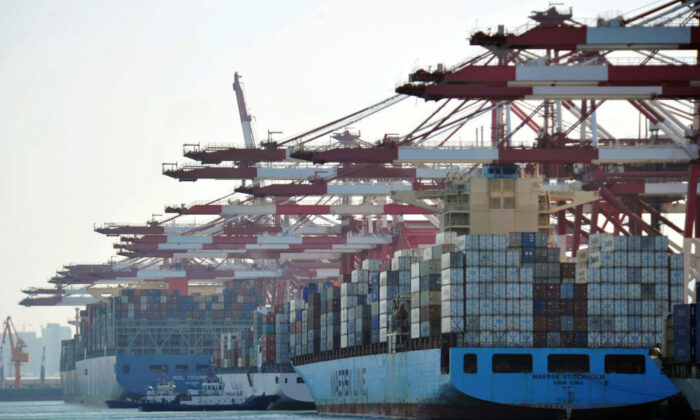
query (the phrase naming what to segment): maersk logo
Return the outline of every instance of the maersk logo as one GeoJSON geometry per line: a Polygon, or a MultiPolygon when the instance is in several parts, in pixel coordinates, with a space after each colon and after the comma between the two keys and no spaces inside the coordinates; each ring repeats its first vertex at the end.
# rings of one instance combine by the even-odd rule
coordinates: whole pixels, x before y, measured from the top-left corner
{"type": "Polygon", "coordinates": [[[368,395],[365,376],[366,374],[366,368],[360,369],[346,369],[334,371],[331,372],[331,393],[333,397],[367,397],[368,395]]]}

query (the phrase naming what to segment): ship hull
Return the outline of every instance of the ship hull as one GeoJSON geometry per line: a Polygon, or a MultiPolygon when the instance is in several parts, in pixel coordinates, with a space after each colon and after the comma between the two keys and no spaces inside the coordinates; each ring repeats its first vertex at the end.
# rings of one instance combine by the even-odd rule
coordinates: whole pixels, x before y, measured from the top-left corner
{"type": "Polygon", "coordinates": [[[441,369],[441,349],[418,350],[392,354],[379,354],[352,357],[298,365],[295,369],[308,385],[319,412],[329,414],[411,418],[526,419],[558,418],[576,412],[580,415],[595,413],[595,417],[602,418],[610,416],[625,418],[652,412],[651,406],[679,392],[647,356],[646,373],[635,378],[618,378],[619,375],[596,372],[599,359],[609,352],[614,353],[619,349],[568,349],[452,348],[449,353],[450,363],[449,374],[441,369]],[[551,352],[587,353],[592,361],[590,375],[569,376],[543,373],[539,361],[551,352]],[[531,373],[493,374],[490,365],[493,353],[532,353],[534,361],[531,373]],[[466,353],[478,354],[479,365],[474,374],[464,374],[460,362],[466,353]]]}
{"type": "Polygon", "coordinates": [[[110,401],[136,400],[145,394],[147,387],[159,383],[163,375],[176,386],[176,392],[185,392],[190,387],[196,387],[207,378],[211,356],[207,354],[196,354],[194,355],[159,355],[99,356],[76,361],[76,370],[61,371],[61,381],[64,401],[82,403],[90,405],[102,405],[110,401]]]}
{"type": "Polygon", "coordinates": [[[298,380],[299,376],[296,372],[244,372],[226,373],[225,369],[215,373],[225,385],[224,392],[241,392],[245,398],[256,396],[275,396],[269,399],[269,410],[309,410],[314,409],[313,399],[305,383],[298,380]]]}
{"type": "Polygon", "coordinates": [[[102,356],[76,361],[75,382],[77,386],[73,393],[69,398],[69,401],[79,402],[90,405],[96,405],[103,404],[108,400],[113,400],[120,399],[126,390],[117,382],[115,372],[116,356],[102,356]]]}

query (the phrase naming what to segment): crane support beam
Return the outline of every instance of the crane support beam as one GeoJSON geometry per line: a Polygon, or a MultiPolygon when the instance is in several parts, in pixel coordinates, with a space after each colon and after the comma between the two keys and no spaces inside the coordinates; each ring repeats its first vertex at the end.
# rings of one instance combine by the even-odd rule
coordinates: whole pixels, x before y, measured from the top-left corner
{"type": "Polygon", "coordinates": [[[638,50],[643,49],[676,50],[693,50],[700,49],[700,30],[697,26],[677,27],[670,26],[662,27],[651,26],[633,27],[541,26],[537,26],[519,35],[487,35],[482,32],[474,34],[470,40],[471,45],[494,46],[504,49],[524,49],[579,50],[638,50]]]}
{"type": "Polygon", "coordinates": [[[365,162],[368,156],[376,155],[371,160],[377,162],[376,152],[385,159],[383,163],[412,163],[417,164],[440,163],[465,164],[516,163],[585,163],[612,164],[688,162],[698,157],[698,145],[688,145],[684,147],[673,145],[663,146],[594,148],[577,146],[539,149],[507,148],[432,148],[402,147],[389,149],[390,154],[385,147],[345,149],[334,149],[310,153],[305,156],[310,162],[317,163],[336,162],[340,163],[355,162],[365,162]]]}

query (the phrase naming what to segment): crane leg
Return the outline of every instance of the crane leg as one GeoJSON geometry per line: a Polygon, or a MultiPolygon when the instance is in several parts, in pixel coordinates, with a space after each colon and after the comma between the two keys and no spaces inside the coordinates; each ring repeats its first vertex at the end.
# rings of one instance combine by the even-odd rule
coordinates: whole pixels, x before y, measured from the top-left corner
{"type": "Polygon", "coordinates": [[[21,376],[20,363],[16,361],[15,366],[15,373],[14,384],[14,388],[20,388],[21,386],[21,376]]]}

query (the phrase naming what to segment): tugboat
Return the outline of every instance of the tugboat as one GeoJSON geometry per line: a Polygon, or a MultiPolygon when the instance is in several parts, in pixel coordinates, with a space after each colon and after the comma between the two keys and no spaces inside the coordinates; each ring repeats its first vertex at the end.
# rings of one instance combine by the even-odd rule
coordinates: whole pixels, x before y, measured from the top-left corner
{"type": "Polygon", "coordinates": [[[184,394],[175,395],[171,400],[153,398],[149,400],[148,396],[138,403],[139,410],[144,412],[157,411],[217,411],[240,410],[264,410],[279,396],[252,396],[246,399],[243,390],[234,390],[226,393],[224,383],[210,371],[207,380],[203,382],[198,389],[191,388],[184,394]]]}
{"type": "Polygon", "coordinates": [[[148,386],[145,397],[143,397],[139,400],[110,400],[106,401],[109,408],[138,408],[140,403],[172,403],[177,396],[175,391],[176,387],[172,381],[166,382],[165,372],[163,372],[159,383],[155,388],[152,386],[148,386]]]}

